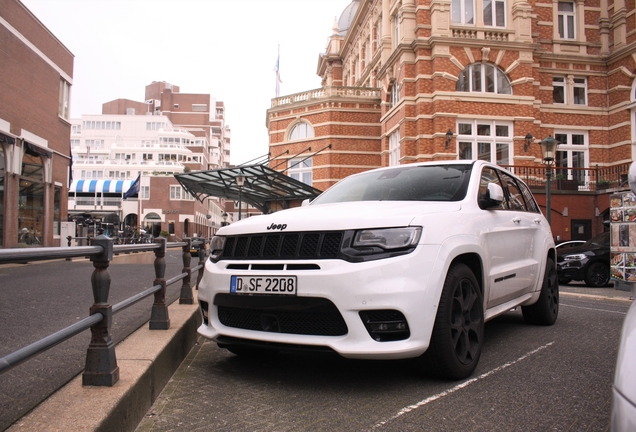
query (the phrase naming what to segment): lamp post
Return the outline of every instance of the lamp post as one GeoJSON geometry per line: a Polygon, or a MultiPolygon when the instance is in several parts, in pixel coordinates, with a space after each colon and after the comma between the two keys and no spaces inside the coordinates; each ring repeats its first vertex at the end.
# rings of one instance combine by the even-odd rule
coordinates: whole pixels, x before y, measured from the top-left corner
{"type": "Polygon", "coordinates": [[[229,215],[225,212],[223,212],[221,216],[223,220],[221,223],[221,226],[227,226],[228,224],[227,220],[228,216],[229,215]]]}
{"type": "Polygon", "coordinates": [[[556,151],[559,141],[555,139],[550,135],[540,142],[543,156],[543,162],[546,166],[546,217],[549,225],[551,226],[551,197],[550,193],[552,172],[552,165],[554,165],[556,151]]]}
{"type": "Polygon", "coordinates": [[[240,174],[235,177],[235,180],[239,190],[239,206],[238,219],[240,222],[241,218],[241,214],[242,196],[242,189],[244,185],[245,181],[245,176],[240,174]]]}

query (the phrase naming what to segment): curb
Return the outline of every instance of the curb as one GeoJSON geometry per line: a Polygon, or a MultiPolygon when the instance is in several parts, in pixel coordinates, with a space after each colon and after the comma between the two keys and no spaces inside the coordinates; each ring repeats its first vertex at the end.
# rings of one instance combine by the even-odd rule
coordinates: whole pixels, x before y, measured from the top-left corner
{"type": "Polygon", "coordinates": [[[630,302],[634,299],[627,297],[619,297],[603,295],[589,294],[569,292],[560,291],[559,294],[561,296],[576,297],[580,298],[599,299],[611,301],[630,302]]]}
{"type": "Polygon", "coordinates": [[[134,431],[197,340],[197,329],[201,322],[201,317],[198,310],[197,291],[193,289],[193,305],[181,305],[176,301],[169,306],[169,314],[171,325],[169,330],[149,330],[146,324],[115,346],[115,351],[120,372],[120,379],[113,387],[82,386],[81,373],[6,430],[11,432],[20,431],[36,432],[47,431],[134,431]]]}

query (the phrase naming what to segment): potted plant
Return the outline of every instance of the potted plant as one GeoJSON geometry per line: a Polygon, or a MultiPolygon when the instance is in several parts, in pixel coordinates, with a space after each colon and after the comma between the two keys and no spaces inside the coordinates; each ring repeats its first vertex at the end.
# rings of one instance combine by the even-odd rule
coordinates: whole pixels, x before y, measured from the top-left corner
{"type": "Polygon", "coordinates": [[[609,188],[609,181],[605,179],[598,179],[596,183],[596,189],[599,190],[604,190],[608,188],[609,188]]]}

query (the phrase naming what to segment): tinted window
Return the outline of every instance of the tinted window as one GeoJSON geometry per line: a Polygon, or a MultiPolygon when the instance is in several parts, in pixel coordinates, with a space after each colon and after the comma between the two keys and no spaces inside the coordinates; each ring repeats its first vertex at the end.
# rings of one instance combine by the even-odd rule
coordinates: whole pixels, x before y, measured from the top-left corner
{"type": "Polygon", "coordinates": [[[528,187],[524,183],[518,182],[523,194],[526,204],[528,211],[536,213],[541,213],[540,209],[528,187]]]}
{"type": "Polygon", "coordinates": [[[459,201],[465,197],[470,176],[472,165],[459,164],[455,165],[402,166],[392,169],[367,172],[346,178],[327,190],[316,199],[312,204],[323,204],[337,202],[364,201],[459,201]]]}
{"type": "Polygon", "coordinates": [[[506,203],[504,200],[499,207],[489,207],[487,199],[488,199],[487,189],[489,183],[495,183],[504,189],[500,182],[499,178],[497,174],[496,170],[487,167],[483,169],[480,181],[479,192],[479,197],[478,197],[480,208],[499,209],[506,209],[506,203]]]}
{"type": "Polygon", "coordinates": [[[505,186],[507,187],[503,190],[507,190],[507,196],[509,209],[513,210],[517,210],[526,211],[525,201],[515,179],[506,173],[501,171],[499,173],[505,186]]]}

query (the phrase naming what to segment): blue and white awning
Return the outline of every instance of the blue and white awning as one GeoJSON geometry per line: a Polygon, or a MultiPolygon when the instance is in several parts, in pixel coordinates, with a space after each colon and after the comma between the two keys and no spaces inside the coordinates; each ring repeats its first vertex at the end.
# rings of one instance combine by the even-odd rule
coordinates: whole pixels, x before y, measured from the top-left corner
{"type": "Polygon", "coordinates": [[[77,180],[72,182],[69,192],[86,193],[113,193],[124,194],[131,186],[135,180],[77,180]]]}

